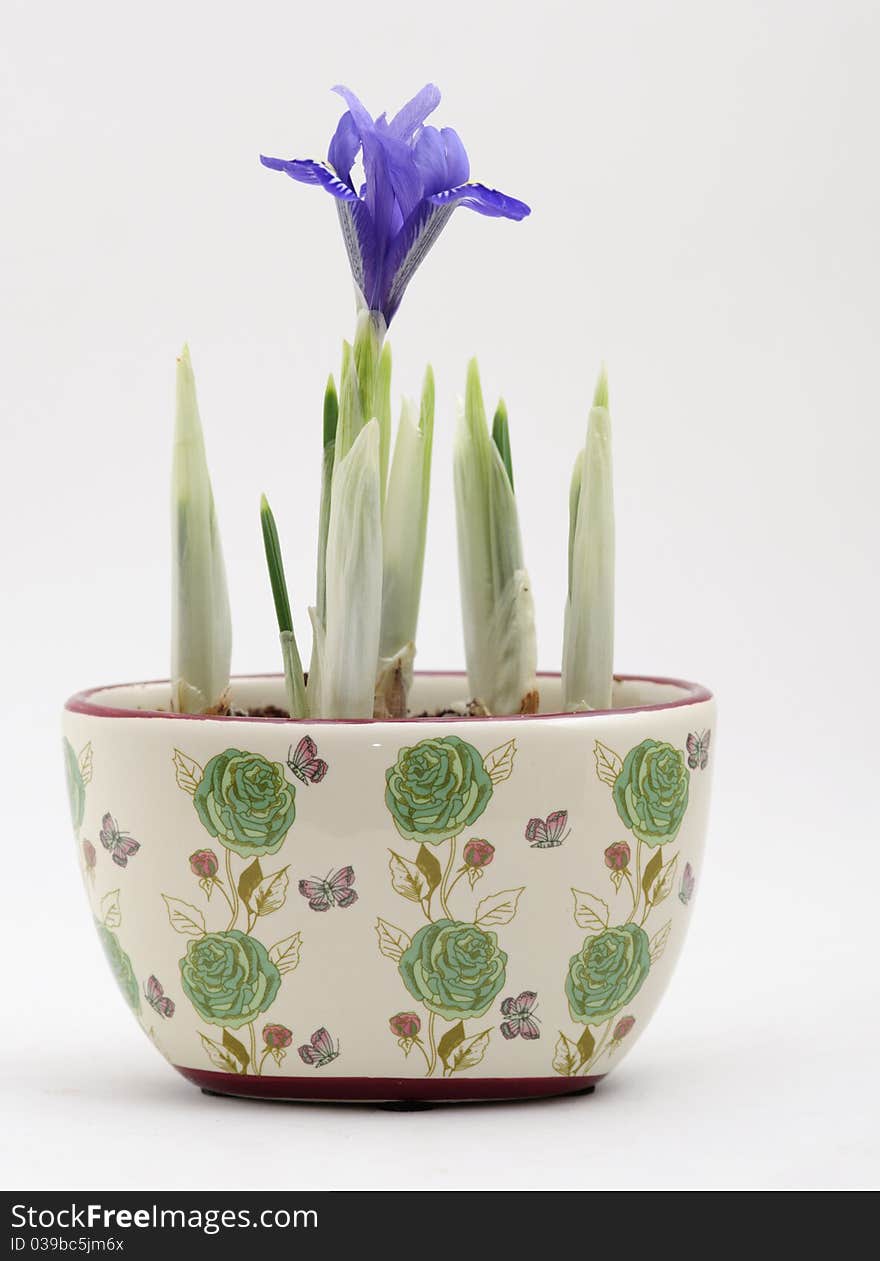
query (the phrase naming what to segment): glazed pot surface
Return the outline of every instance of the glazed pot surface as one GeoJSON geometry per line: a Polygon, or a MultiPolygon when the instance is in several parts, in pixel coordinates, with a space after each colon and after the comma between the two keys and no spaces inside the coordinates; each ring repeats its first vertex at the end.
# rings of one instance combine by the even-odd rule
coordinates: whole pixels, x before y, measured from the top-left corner
{"type": "MultiPolygon", "coordinates": [[[[587,1089],[619,1062],[639,1037],[665,988],[684,937],[700,872],[708,806],[714,702],[705,688],[677,681],[622,678],[610,712],[560,715],[558,676],[541,678],[542,713],[527,717],[348,722],[187,716],[167,713],[168,683],[103,688],[71,699],[64,712],[65,762],[78,855],[98,935],[125,1002],[166,1059],[197,1085],[216,1092],[258,1097],[408,1101],[526,1097],[587,1089]]],[[[436,713],[466,699],[466,681],[458,675],[417,676],[410,708],[436,713]]],[[[283,704],[283,679],[234,679],[233,704],[244,709],[283,704]]]]}

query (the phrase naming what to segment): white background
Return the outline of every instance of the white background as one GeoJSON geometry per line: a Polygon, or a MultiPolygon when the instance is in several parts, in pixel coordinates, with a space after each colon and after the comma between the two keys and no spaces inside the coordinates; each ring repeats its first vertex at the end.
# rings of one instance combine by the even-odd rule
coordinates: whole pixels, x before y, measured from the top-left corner
{"type": "Polygon", "coordinates": [[[46,3],[6,0],[0,60],[3,195],[0,200],[3,606],[2,834],[4,849],[0,1182],[11,1188],[472,1188],[871,1187],[878,1177],[878,792],[876,730],[878,384],[880,15],[876,2],[668,3],[383,3],[46,3]],[[397,106],[430,79],[445,92],[437,120],[462,132],[476,178],[530,202],[534,214],[518,226],[459,211],[413,283],[392,329],[397,393],[416,391],[428,356],[438,375],[438,431],[418,662],[427,667],[462,665],[450,468],[453,407],[470,354],[479,353],[487,394],[509,403],[522,525],[538,605],[540,665],[560,664],[569,475],[600,359],[609,363],[618,509],[618,669],[700,679],[720,700],[710,847],[691,936],[665,1003],[627,1063],[589,1099],[401,1114],[349,1107],[276,1107],[205,1098],[169,1071],[122,1010],[89,925],[69,837],[57,713],[69,693],[90,684],[167,675],[169,470],[175,353],[186,338],[192,349],[228,562],[239,672],[276,669],[275,633],[256,510],[263,489],[276,507],[302,632],[311,598],[322,385],[353,325],[353,296],[330,198],[259,167],[257,153],[321,157],[342,107],[328,88],[345,81],[376,111],[397,106]]]}

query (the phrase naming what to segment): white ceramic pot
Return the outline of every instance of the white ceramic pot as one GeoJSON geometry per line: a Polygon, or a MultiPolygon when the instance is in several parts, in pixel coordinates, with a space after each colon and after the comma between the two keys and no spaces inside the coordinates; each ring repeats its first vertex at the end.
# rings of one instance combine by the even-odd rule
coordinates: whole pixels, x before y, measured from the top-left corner
{"type": "MultiPolygon", "coordinates": [[[[168,1061],[198,1086],[223,1093],[291,1099],[453,1100],[548,1095],[588,1089],[622,1059],[644,1029],[668,982],[684,938],[700,873],[709,799],[709,738],[715,705],[707,689],[681,681],[626,677],[616,681],[612,712],[559,714],[559,679],[543,677],[540,715],[497,719],[434,718],[354,722],[187,716],[167,713],[167,682],[103,688],[70,699],[64,713],[65,755],[77,847],[92,914],[117,983],[134,1015],[168,1061]]],[[[410,700],[414,712],[440,712],[467,692],[461,675],[420,675],[410,700]]],[[[235,679],[232,704],[244,710],[285,702],[280,678],[235,679]]]]}

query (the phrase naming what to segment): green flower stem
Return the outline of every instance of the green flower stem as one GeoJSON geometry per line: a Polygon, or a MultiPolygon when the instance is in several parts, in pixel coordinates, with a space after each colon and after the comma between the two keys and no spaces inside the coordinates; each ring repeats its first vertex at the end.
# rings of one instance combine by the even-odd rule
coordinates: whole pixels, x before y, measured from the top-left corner
{"type": "Polygon", "coordinates": [[[420,1039],[417,1037],[413,1039],[414,1043],[419,1049],[424,1059],[428,1069],[428,1075],[430,1075],[432,1068],[432,1064],[431,1059],[424,1045],[420,1039]]]}
{"type": "Polygon", "coordinates": [[[266,1059],[271,1053],[271,1049],[267,1048],[262,1054],[259,1061],[259,1066],[257,1071],[257,1075],[262,1075],[263,1071],[263,1067],[266,1059]]]}
{"type": "Polygon", "coordinates": [[[250,1046],[250,1064],[256,1070],[256,1075],[260,1075],[262,1066],[257,1060],[256,1040],[254,1027],[254,1023],[252,1020],[248,1025],[249,1040],[250,1046]]]}
{"type": "Polygon", "coordinates": [[[635,913],[638,902],[638,895],[634,884],[628,870],[624,870],[624,875],[630,888],[633,899],[633,906],[630,920],[635,913]]]}
{"type": "Polygon", "coordinates": [[[638,908],[641,897],[641,860],[642,842],[639,840],[636,850],[636,871],[633,907],[625,923],[630,923],[638,912],[638,908]]]}
{"type": "Polygon", "coordinates": [[[437,1062],[437,1049],[435,1035],[435,1025],[436,1015],[432,1011],[429,1016],[428,1025],[428,1036],[430,1051],[430,1056],[428,1059],[428,1069],[426,1076],[431,1077],[435,1070],[437,1062]]]}
{"type": "Polygon", "coordinates": [[[450,920],[454,918],[451,913],[448,906],[447,900],[450,890],[447,886],[455,860],[457,842],[455,837],[451,837],[449,843],[449,854],[445,869],[442,878],[440,888],[440,900],[441,908],[446,918],[450,920]]]}
{"type": "Polygon", "coordinates": [[[458,871],[454,878],[449,885],[446,892],[447,900],[451,895],[453,890],[457,884],[467,872],[467,865],[463,865],[458,871]]]}
{"type": "Polygon", "coordinates": [[[308,716],[308,710],[303,669],[293,629],[291,612],[282,556],[275,519],[265,495],[261,498],[260,513],[265,552],[272,590],[280,636],[289,715],[296,718],[308,716]]]}
{"type": "Polygon", "coordinates": [[[220,891],[231,911],[235,912],[235,908],[233,902],[228,893],[223,882],[219,877],[215,877],[213,883],[220,891]]]}
{"type": "Polygon", "coordinates": [[[232,901],[230,902],[231,912],[231,918],[227,926],[226,931],[230,931],[234,926],[238,918],[239,906],[239,900],[237,888],[233,875],[231,860],[231,852],[227,847],[226,852],[226,866],[227,878],[232,894],[232,901]]]}

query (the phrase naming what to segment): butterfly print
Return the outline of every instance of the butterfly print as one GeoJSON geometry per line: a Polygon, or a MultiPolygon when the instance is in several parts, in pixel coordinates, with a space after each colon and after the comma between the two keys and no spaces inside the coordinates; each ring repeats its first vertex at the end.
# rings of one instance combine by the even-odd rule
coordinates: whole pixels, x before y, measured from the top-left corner
{"type": "Polygon", "coordinates": [[[163,987],[155,976],[151,975],[144,985],[144,994],[150,1006],[159,1014],[165,1018],[169,1018],[174,1015],[175,1003],[168,997],[164,995],[163,987]]]}
{"type": "Polygon", "coordinates": [[[510,997],[503,999],[500,1012],[507,1018],[501,1025],[501,1031],[506,1040],[520,1036],[528,1040],[537,1039],[540,1035],[538,1020],[534,1013],[537,1002],[537,993],[526,991],[519,994],[516,998],[510,997]]]}
{"type": "Polygon", "coordinates": [[[686,741],[688,756],[687,761],[689,767],[693,770],[706,768],[708,761],[708,753],[711,735],[710,729],[700,732],[688,734],[686,741]]]}
{"type": "Polygon", "coordinates": [[[525,830],[525,836],[531,843],[533,848],[549,848],[561,845],[570,833],[567,829],[568,812],[564,810],[559,810],[550,813],[545,820],[535,817],[530,819],[525,830]]]}
{"type": "Polygon", "coordinates": [[[307,898],[310,909],[317,911],[326,911],[335,905],[342,909],[349,907],[357,900],[358,894],[352,887],[355,877],[354,869],[349,865],[334,873],[329,873],[326,879],[304,879],[299,881],[298,888],[300,894],[307,898]]]}
{"type": "Polygon", "coordinates": [[[320,783],[326,774],[328,767],[327,762],[317,756],[317,747],[315,742],[310,736],[306,735],[298,742],[295,751],[291,745],[288,753],[287,764],[289,768],[298,779],[305,785],[320,783]]]}
{"type": "Polygon", "coordinates": [[[100,838],[102,844],[111,854],[114,862],[121,867],[125,868],[128,863],[128,859],[136,854],[140,848],[140,842],[120,831],[116,822],[108,812],[103,817],[100,838]]]}
{"type": "Polygon", "coordinates": [[[679,899],[684,905],[688,905],[693,895],[695,884],[695,879],[692,868],[689,862],[685,864],[680,884],[679,895],[679,899]]]}
{"type": "Polygon", "coordinates": [[[339,1044],[334,1044],[326,1028],[320,1028],[311,1035],[310,1043],[298,1047],[298,1053],[303,1062],[318,1068],[325,1066],[339,1056],[340,1052],[339,1044]]]}

